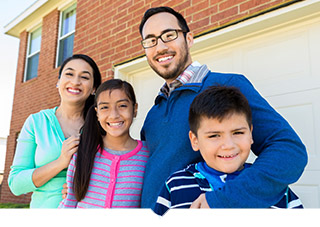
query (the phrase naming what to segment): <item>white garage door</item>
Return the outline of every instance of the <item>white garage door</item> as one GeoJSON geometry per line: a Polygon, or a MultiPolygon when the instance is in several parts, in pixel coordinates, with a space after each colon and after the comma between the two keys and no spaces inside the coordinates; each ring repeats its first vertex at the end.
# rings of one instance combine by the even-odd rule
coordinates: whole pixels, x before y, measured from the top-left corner
{"type": "MultiPolygon", "coordinates": [[[[306,170],[298,182],[290,187],[297,193],[306,207],[311,208],[320,208],[320,202],[320,116],[320,13],[320,6],[319,1],[307,1],[308,3],[297,4],[288,8],[276,11],[211,34],[198,38],[192,51],[192,59],[209,66],[213,71],[244,73],[258,90],[269,102],[275,108],[287,119],[302,139],[308,150],[309,160],[306,170]]],[[[116,68],[116,76],[130,81],[135,88],[139,105],[138,116],[132,128],[132,134],[135,138],[139,138],[139,134],[145,115],[153,103],[155,97],[164,81],[157,76],[148,66],[144,58],[116,68]]]]}

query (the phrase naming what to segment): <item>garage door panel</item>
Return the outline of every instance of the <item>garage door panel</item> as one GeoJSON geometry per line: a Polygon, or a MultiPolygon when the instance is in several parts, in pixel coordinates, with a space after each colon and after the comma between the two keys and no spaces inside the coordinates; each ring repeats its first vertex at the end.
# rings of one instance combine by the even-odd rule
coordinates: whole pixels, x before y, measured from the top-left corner
{"type": "Polygon", "coordinates": [[[194,55],[192,55],[193,60],[196,61],[200,62],[201,64],[205,64],[209,67],[208,68],[216,72],[236,72],[236,63],[237,57],[236,59],[235,53],[231,52],[230,49],[227,49],[223,48],[221,49],[217,49],[211,50],[208,52],[201,53],[194,55]],[[227,71],[225,70],[228,69],[227,71]]]}
{"type": "Polygon", "coordinates": [[[140,72],[136,73],[128,77],[128,81],[131,83],[134,88],[138,105],[138,113],[131,127],[130,132],[131,136],[135,138],[140,138],[140,131],[147,113],[154,103],[155,98],[164,82],[165,81],[161,78],[149,68],[150,69],[140,72]]]}
{"type": "Polygon", "coordinates": [[[320,89],[307,91],[292,93],[268,97],[266,97],[269,102],[283,117],[287,119],[290,124],[295,130],[306,146],[308,154],[308,163],[302,176],[296,183],[290,186],[300,198],[306,208],[320,208],[320,163],[320,143],[318,138],[320,138],[320,118],[318,117],[320,113],[320,103],[319,99],[320,95],[320,89]]]}
{"type": "Polygon", "coordinates": [[[269,97],[266,97],[270,103],[282,116],[288,120],[288,121],[296,131],[306,146],[308,154],[308,163],[302,176],[296,183],[291,186],[294,191],[301,199],[305,207],[310,208],[320,208],[320,153],[319,155],[320,147],[320,141],[316,138],[320,138],[320,118],[318,117],[320,113],[320,103],[319,99],[320,95],[320,89],[308,91],[269,97]]]}
{"type": "Polygon", "coordinates": [[[243,73],[264,96],[277,95],[287,92],[296,92],[320,87],[320,66],[319,62],[320,56],[320,19],[310,24],[304,25],[297,27],[289,27],[284,30],[272,32],[244,40],[228,45],[210,49],[203,53],[196,53],[193,58],[201,63],[207,64],[213,71],[243,73]]]}
{"type": "Polygon", "coordinates": [[[244,67],[244,71],[248,77],[261,92],[266,95],[276,95],[288,92],[295,92],[318,88],[320,87],[320,78],[319,74],[320,66],[319,62],[320,56],[320,23],[319,18],[310,23],[302,24],[299,26],[286,28],[286,30],[273,32],[272,34],[261,36],[261,40],[266,43],[264,44],[260,41],[258,45],[253,41],[244,57],[246,66],[244,67]],[[259,48],[259,44],[264,46],[259,48]]]}
{"type": "Polygon", "coordinates": [[[310,170],[320,170],[320,141],[316,138],[320,138],[320,118],[319,120],[320,112],[320,103],[319,99],[320,95],[320,89],[309,91],[282,95],[280,96],[267,97],[270,103],[282,116],[286,118],[291,125],[297,132],[307,148],[309,158],[307,168],[310,170]]]}
{"type": "Polygon", "coordinates": [[[249,77],[252,78],[254,83],[272,83],[289,80],[301,77],[304,75],[309,75],[309,51],[308,38],[306,34],[302,32],[297,34],[293,34],[285,38],[281,36],[270,36],[263,38],[264,42],[258,42],[243,50],[244,70],[249,77]]]}
{"type": "Polygon", "coordinates": [[[316,156],[315,142],[315,138],[313,133],[310,133],[315,131],[315,127],[313,106],[312,103],[305,103],[307,104],[302,104],[294,106],[288,106],[276,107],[277,111],[283,116],[285,117],[290,124],[295,130],[307,147],[308,148],[309,156],[316,156]],[[303,117],[303,120],[301,120],[301,117],[303,117]]]}
{"type": "Polygon", "coordinates": [[[318,82],[318,86],[319,88],[320,74],[320,29],[320,22],[318,22],[311,25],[313,26],[309,29],[310,39],[310,49],[311,59],[310,57],[311,73],[312,79],[317,81],[318,82]]]}
{"type": "Polygon", "coordinates": [[[320,172],[318,171],[310,171],[306,170],[303,174],[299,181],[293,185],[290,185],[290,188],[298,195],[302,202],[305,208],[319,208],[320,206],[320,186],[319,188],[320,182],[320,178],[316,178],[315,176],[319,176],[320,172]]]}

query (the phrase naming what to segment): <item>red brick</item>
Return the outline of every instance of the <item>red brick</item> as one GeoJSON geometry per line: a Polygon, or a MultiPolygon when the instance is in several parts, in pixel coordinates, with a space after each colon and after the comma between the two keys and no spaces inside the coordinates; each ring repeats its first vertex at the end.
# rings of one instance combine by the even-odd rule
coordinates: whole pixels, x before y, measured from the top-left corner
{"type": "Polygon", "coordinates": [[[123,3],[123,4],[118,6],[117,10],[119,11],[117,12],[120,12],[124,10],[127,11],[129,7],[131,7],[133,3],[131,2],[133,1],[129,1],[125,3],[123,3]]]}
{"type": "Polygon", "coordinates": [[[240,4],[241,3],[248,1],[246,0],[226,0],[228,1],[221,2],[219,5],[219,11],[224,11],[222,10],[228,9],[240,4]]]}
{"type": "Polygon", "coordinates": [[[190,7],[191,5],[191,1],[181,1],[183,2],[179,1],[181,2],[175,6],[174,9],[179,12],[185,17],[185,12],[184,12],[186,8],[190,7]]]}
{"type": "Polygon", "coordinates": [[[244,3],[240,5],[240,12],[242,12],[246,10],[249,10],[258,6],[263,5],[266,3],[271,2],[273,2],[273,0],[249,0],[251,1],[244,2],[244,3]]]}
{"type": "Polygon", "coordinates": [[[206,26],[209,24],[209,18],[204,18],[206,19],[203,19],[194,23],[193,22],[190,26],[190,30],[192,31],[195,29],[193,28],[198,28],[206,26]]]}
{"type": "Polygon", "coordinates": [[[222,2],[222,0],[210,0],[210,6],[215,5],[216,5],[222,2]]]}
{"type": "Polygon", "coordinates": [[[222,21],[220,20],[225,20],[225,19],[233,16],[237,14],[238,12],[238,6],[236,6],[232,8],[221,12],[216,14],[211,17],[211,21],[212,23],[222,21]]]}
{"type": "Polygon", "coordinates": [[[132,6],[128,8],[128,12],[130,12],[131,13],[144,7],[144,1],[139,1],[132,6]]]}
{"type": "Polygon", "coordinates": [[[230,17],[225,20],[222,20],[218,23],[222,26],[226,24],[230,23],[239,19],[243,18],[248,15],[248,12],[243,12],[245,13],[235,15],[235,16],[230,17]]]}
{"type": "MultiPolygon", "coordinates": [[[[209,6],[209,2],[207,0],[203,1],[194,1],[198,3],[194,4],[192,4],[192,8],[191,6],[187,11],[186,9],[186,15],[189,15],[197,13],[203,10],[208,8],[209,6]]],[[[206,16],[205,14],[204,16],[206,16]]]]}
{"type": "Polygon", "coordinates": [[[277,1],[273,1],[275,2],[265,4],[254,8],[249,10],[249,14],[253,14],[263,11],[268,8],[271,8],[283,2],[283,0],[279,0],[277,1]]]}
{"type": "Polygon", "coordinates": [[[195,14],[194,13],[193,20],[195,22],[199,20],[199,19],[203,19],[205,17],[210,17],[212,15],[216,14],[218,12],[218,8],[217,6],[213,6],[213,7],[208,8],[199,12],[195,14]]]}

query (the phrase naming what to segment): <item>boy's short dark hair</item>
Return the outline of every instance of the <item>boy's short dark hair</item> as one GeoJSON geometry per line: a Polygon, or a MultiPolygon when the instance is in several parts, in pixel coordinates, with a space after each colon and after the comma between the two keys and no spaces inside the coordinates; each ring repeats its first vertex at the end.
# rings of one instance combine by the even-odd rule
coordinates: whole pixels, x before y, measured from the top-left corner
{"type": "Polygon", "coordinates": [[[190,30],[185,19],[184,18],[180,13],[169,7],[163,6],[161,7],[157,7],[148,9],[145,13],[141,21],[139,28],[140,34],[142,38],[142,33],[143,27],[147,20],[152,16],[159,13],[165,12],[169,13],[173,15],[177,18],[180,28],[185,32],[184,34],[188,33],[190,30]]]}
{"type": "Polygon", "coordinates": [[[251,128],[252,122],[252,116],[251,109],[247,100],[245,96],[241,93],[239,89],[235,87],[217,86],[210,86],[205,90],[195,97],[190,107],[189,114],[189,123],[190,129],[196,136],[198,130],[200,126],[200,122],[202,117],[213,118],[217,119],[221,121],[227,117],[235,113],[240,114],[244,114],[249,125],[251,128]]]}

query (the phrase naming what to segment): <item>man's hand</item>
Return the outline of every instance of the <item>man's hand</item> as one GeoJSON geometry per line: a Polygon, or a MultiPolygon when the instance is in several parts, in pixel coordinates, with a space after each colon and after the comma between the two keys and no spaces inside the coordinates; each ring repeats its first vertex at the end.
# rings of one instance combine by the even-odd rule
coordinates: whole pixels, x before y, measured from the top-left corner
{"type": "Polygon", "coordinates": [[[191,205],[190,208],[198,208],[196,209],[203,208],[210,208],[206,200],[205,193],[201,194],[191,205]]]}
{"type": "Polygon", "coordinates": [[[67,196],[67,189],[68,191],[67,183],[64,183],[63,186],[63,188],[61,192],[62,192],[62,197],[64,200],[67,196]]]}

